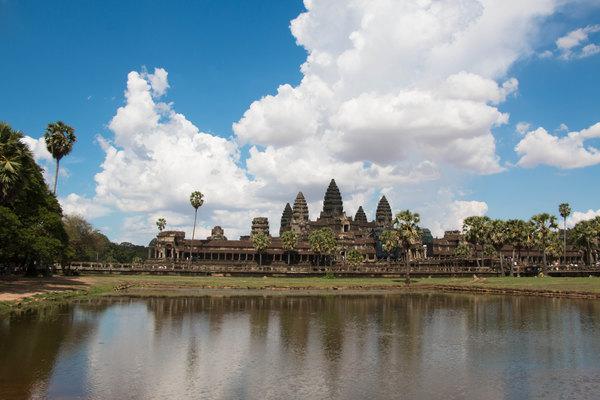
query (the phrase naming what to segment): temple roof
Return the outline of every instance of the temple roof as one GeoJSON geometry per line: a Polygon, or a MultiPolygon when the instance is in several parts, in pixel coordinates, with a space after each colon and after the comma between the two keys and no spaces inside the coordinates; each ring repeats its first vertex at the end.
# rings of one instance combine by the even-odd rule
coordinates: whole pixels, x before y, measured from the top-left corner
{"type": "Polygon", "coordinates": [[[343,204],[341,195],[336,183],[334,179],[332,179],[326,191],[324,199],[322,216],[324,214],[333,216],[335,215],[339,215],[343,213],[343,204]]]}
{"type": "Polygon", "coordinates": [[[296,222],[307,221],[309,220],[309,213],[307,203],[302,192],[299,192],[294,202],[292,213],[292,220],[296,222]]]}
{"type": "Polygon", "coordinates": [[[280,236],[286,229],[287,231],[290,227],[293,215],[293,212],[291,207],[289,203],[286,203],[286,205],[283,211],[281,219],[280,230],[280,236]]]}
{"type": "Polygon", "coordinates": [[[368,223],[367,217],[364,211],[362,206],[360,206],[357,211],[355,215],[354,222],[364,224],[368,223]]]}

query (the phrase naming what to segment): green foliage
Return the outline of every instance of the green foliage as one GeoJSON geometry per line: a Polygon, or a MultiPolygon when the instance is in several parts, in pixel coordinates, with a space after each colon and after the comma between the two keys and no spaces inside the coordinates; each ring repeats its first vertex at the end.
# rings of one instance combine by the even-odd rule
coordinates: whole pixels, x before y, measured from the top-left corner
{"type": "Polygon", "coordinates": [[[559,212],[562,218],[565,219],[570,215],[572,210],[571,209],[570,205],[567,203],[561,203],[559,206],[559,212]]]}
{"type": "Polygon", "coordinates": [[[63,223],[69,239],[69,245],[73,252],[70,256],[73,260],[82,261],[99,261],[103,259],[109,247],[110,243],[109,239],[97,230],[84,219],[80,216],[74,215],[66,215],[63,219],[63,223]]]}
{"type": "Polygon", "coordinates": [[[510,227],[506,221],[496,219],[491,221],[489,227],[489,235],[488,237],[490,245],[498,252],[508,243],[510,236],[510,227]]]}
{"type": "Polygon", "coordinates": [[[486,216],[470,216],[465,219],[463,223],[463,234],[465,235],[465,239],[470,243],[476,246],[482,246],[489,242],[489,240],[491,229],[491,219],[486,216]]]}
{"type": "Polygon", "coordinates": [[[251,236],[251,240],[254,248],[258,253],[262,253],[269,247],[271,243],[271,239],[268,235],[263,232],[260,232],[256,233],[251,236]]]}
{"type": "Polygon", "coordinates": [[[290,230],[283,232],[281,236],[282,246],[284,250],[288,251],[292,251],[296,249],[298,242],[298,235],[294,232],[290,230]]]}
{"type": "Polygon", "coordinates": [[[527,246],[528,238],[532,235],[533,229],[533,225],[525,221],[518,219],[512,219],[507,221],[506,220],[507,232],[507,243],[511,245],[516,249],[519,250],[527,246]]]}
{"type": "Polygon", "coordinates": [[[56,169],[55,173],[53,193],[56,194],[60,160],[71,152],[74,144],[77,139],[74,133],[74,129],[68,125],[61,121],[56,121],[58,122],[48,124],[44,136],[47,149],[56,161],[56,169]]]}
{"type": "Polygon", "coordinates": [[[363,264],[362,263],[364,259],[363,255],[360,251],[356,249],[352,249],[347,253],[346,258],[347,263],[352,266],[355,267],[361,264],[363,264]]]}
{"type": "Polygon", "coordinates": [[[383,251],[389,255],[395,252],[399,248],[400,244],[400,238],[397,230],[386,230],[381,233],[379,238],[381,242],[383,251]]]}
{"type": "Polygon", "coordinates": [[[600,217],[597,217],[591,220],[580,221],[574,226],[570,233],[571,239],[574,245],[585,253],[585,260],[586,264],[592,264],[592,253],[598,250],[600,242],[600,217]]]}
{"type": "Polygon", "coordinates": [[[161,217],[156,222],[156,224],[160,232],[162,232],[165,228],[167,224],[166,219],[161,217]]]}
{"type": "Polygon", "coordinates": [[[460,242],[456,248],[454,252],[454,257],[460,259],[467,259],[472,257],[472,248],[468,243],[464,242],[460,242]]]}
{"type": "Polygon", "coordinates": [[[311,250],[315,253],[321,255],[328,255],[332,254],[337,247],[337,242],[335,236],[333,232],[330,228],[320,228],[322,229],[315,230],[310,233],[308,239],[311,250]]]}
{"type": "Polygon", "coordinates": [[[403,250],[407,253],[411,246],[419,243],[421,238],[421,230],[418,225],[420,222],[420,216],[418,213],[414,213],[409,210],[404,210],[397,214],[395,218],[394,223],[400,244],[403,250]]]}
{"type": "Polygon", "coordinates": [[[204,201],[204,195],[199,191],[195,191],[191,193],[190,198],[190,202],[193,208],[197,209],[203,205],[204,201]]]}
{"type": "Polygon", "coordinates": [[[0,193],[0,235],[2,242],[0,253],[0,265],[18,267],[31,271],[51,266],[55,262],[62,261],[67,254],[68,238],[62,223],[62,211],[54,195],[48,190],[40,169],[35,162],[31,153],[25,145],[19,145],[23,135],[19,132],[13,131],[7,124],[0,124],[0,178],[3,184],[0,193]]]}

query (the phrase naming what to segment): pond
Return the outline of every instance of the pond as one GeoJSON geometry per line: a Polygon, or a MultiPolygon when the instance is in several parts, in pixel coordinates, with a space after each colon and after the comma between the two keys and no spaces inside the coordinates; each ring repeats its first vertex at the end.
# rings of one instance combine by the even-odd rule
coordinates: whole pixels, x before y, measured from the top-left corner
{"type": "Polygon", "coordinates": [[[93,300],[49,308],[31,315],[0,319],[0,398],[6,400],[31,398],[142,399],[378,399],[406,398],[449,399],[516,399],[597,398],[600,391],[600,305],[599,301],[432,293],[325,295],[262,295],[168,298],[93,300]]]}

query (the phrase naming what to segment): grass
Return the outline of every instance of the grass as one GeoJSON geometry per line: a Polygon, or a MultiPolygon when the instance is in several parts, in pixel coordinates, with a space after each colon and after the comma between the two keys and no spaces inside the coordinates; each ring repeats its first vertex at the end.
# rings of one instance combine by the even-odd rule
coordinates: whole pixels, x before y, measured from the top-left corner
{"type": "MultiPolygon", "coordinates": [[[[307,277],[211,277],[189,276],[133,275],[99,275],[74,278],[56,277],[63,282],[68,279],[77,280],[78,285],[71,289],[52,290],[11,301],[0,301],[0,316],[12,312],[22,312],[45,306],[81,299],[103,296],[182,296],[207,295],[206,289],[253,290],[289,290],[295,292],[325,290],[406,290],[402,278],[341,278],[307,277]]],[[[411,289],[435,290],[494,291],[507,291],[514,293],[576,296],[581,293],[593,297],[600,298],[600,278],[521,277],[479,278],[415,278],[411,289]]],[[[36,285],[35,290],[39,290],[39,280],[24,281],[36,285]]],[[[10,290],[10,283],[2,282],[4,290],[10,290]]],[[[23,286],[23,280],[19,280],[16,284],[23,286]]],[[[53,281],[49,280],[49,287],[53,281]]]]}

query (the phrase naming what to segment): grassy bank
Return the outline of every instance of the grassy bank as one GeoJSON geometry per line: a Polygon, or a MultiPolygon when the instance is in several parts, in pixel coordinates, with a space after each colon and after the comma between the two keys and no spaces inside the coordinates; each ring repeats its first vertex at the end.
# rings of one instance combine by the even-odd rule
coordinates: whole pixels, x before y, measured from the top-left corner
{"type": "MultiPolygon", "coordinates": [[[[58,277],[42,279],[24,278],[9,280],[0,280],[0,299],[11,299],[0,301],[0,315],[15,311],[25,311],[48,305],[74,300],[102,296],[204,296],[210,291],[226,289],[228,293],[241,293],[259,290],[277,292],[301,293],[311,291],[362,291],[366,290],[397,291],[408,290],[401,278],[342,278],[328,279],[320,277],[295,278],[281,277],[211,277],[187,276],[122,275],[100,275],[79,277],[58,277]]],[[[431,290],[534,295],[569,297],[600,298],[600,278],[537,278],[533,277],[521,278],[504,277],[479,279],[467,278],[419,278],[414,280],[410,290],[431,290]]]]}

